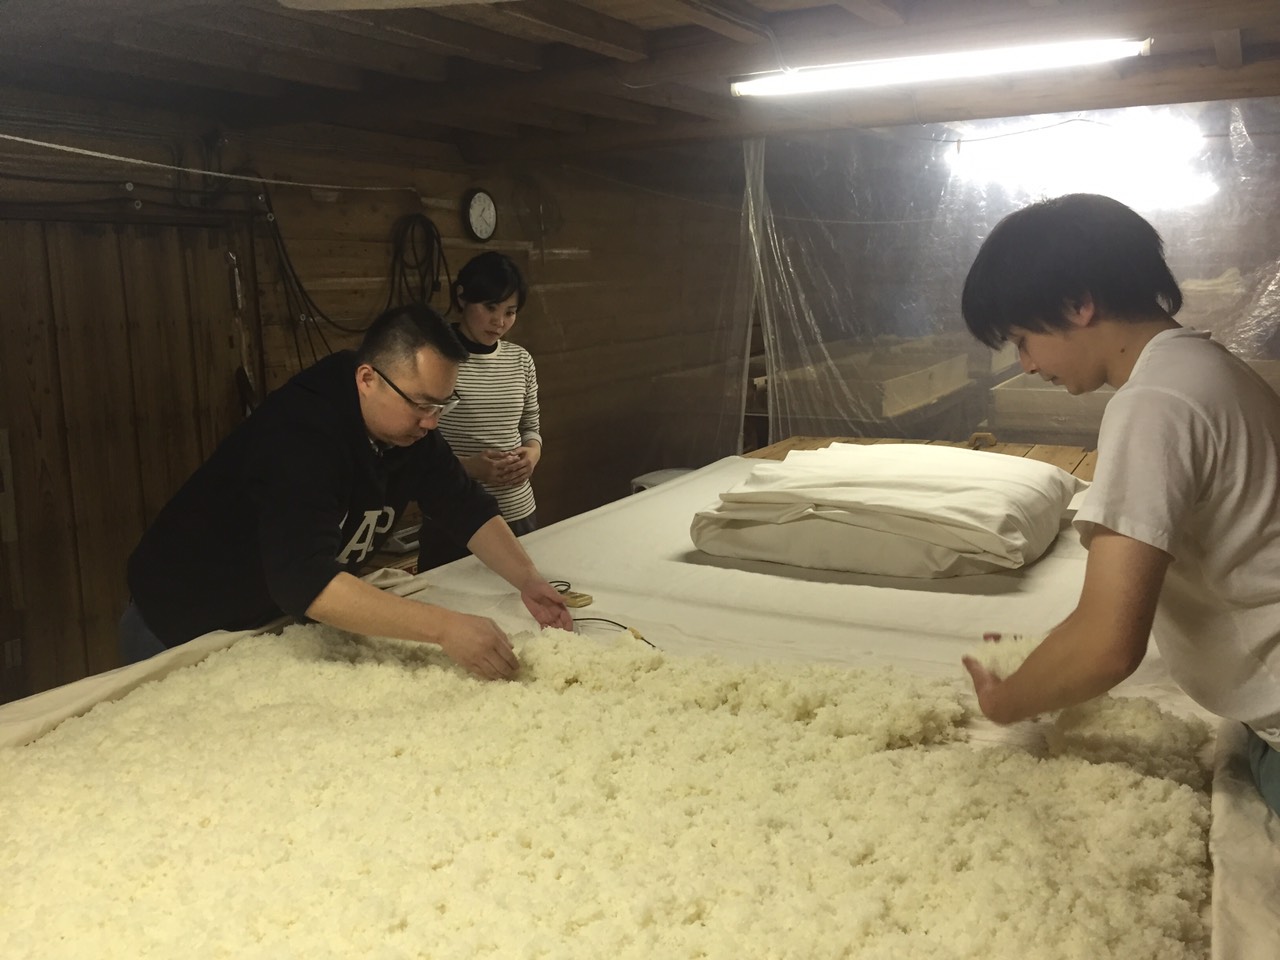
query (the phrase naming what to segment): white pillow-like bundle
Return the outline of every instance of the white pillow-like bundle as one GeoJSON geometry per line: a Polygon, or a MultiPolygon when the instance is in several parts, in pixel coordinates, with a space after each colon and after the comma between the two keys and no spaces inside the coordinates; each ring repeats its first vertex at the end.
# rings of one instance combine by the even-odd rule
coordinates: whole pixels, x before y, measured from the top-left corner
{"type": "Polygon", "coordinates": [[[796,566],[900,577],[933,578],[978,574],[1019,567],[1038,559],[1058,534],[1062,517],[1074,495],[1088,485],[1055,466],[1010,455],[920,444],[836,444],[819,451],[792,451],[783,462],[761,462],[745,480],[721,495],[721,502],[695,514],[690,531],[695,547],[709,554],[740,559],[764,560],[796,566]]]}

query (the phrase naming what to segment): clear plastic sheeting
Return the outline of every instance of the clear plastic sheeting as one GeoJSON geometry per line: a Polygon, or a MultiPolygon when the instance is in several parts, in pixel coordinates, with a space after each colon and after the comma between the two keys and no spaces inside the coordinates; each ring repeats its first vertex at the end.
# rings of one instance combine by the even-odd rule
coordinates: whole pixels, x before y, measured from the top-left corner
{"type": "Polygon", "coordinates": [[[738,288],[753,299],[758,342],[746,365],[745,421],[768,419],[768,442],[796,435],[877,436],[963,441],[977,431],[993,432],[998,440],[1092,445],[1107,395],[1079,398],[1020,374],[1013,352],[993,353],[971,340],[958,307],[964,278],[983,238],[1003,216],[1035,200],[1078,191],[1104,193],[1129,204],[1158,227],[1186,299],[1179,321],[1205,331],[1248,360],[1280,389],[1280,97],[1242,101],[1134,108],[759,140],[744,145],[743,267],[751,273],[738,288]]]}

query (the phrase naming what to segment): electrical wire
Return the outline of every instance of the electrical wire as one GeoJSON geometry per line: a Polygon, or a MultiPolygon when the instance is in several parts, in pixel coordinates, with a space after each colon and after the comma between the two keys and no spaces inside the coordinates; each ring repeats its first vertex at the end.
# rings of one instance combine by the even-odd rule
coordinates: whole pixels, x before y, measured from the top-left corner
{"type": "Polygon", "coordinates": [[[439,230],[431,219],[419,212],[402,216],[393,226],[392,255],[388,295],[385,308],[412,303],[428,303],[441,288],[440,278],[442,273],[451,288],[452,282],[444,252],[443,241],[439,230]]]}
{"type": "MultiPolygon", "coordinates": [[[[441,289],[440,276],[452,283],[440,233],[434,222],[424,215],[415,213],[404,216],[397,222],[393,231],[393,252],[386,309],[394,305],[415,302],[426,303],[441,289]]],[[[349,335],[362,335],[369,326],[355,327],[337,321],[320,308],[307,290],[294,264],[273,208],[269,191],[264,186],[257,197],[265,209],[290,318],[295,318],[293,332],[300,370],[303,366],[298,326],[302,326],[312,358],[319,360],[320,354],[310,336],[313,329],[328,354],[334,352],[319,323],[349,335]]]]}
{"type": "Polygon", "coordinates": [[[0,139],[29,146],[135,166],[191,174],[206,178],[214,178],[231,181],[241,181],[263,186],[274,185],[329,190],[369,192],[409,192],[420,197],[418,189],[412,186],[359,186],[325,183],[314,183],[275,178],[267,178],[255,173],[234,172],[226,173],[157,162],[81,148],[4,133],[0,133],[0,139]]]}
{"type": "MultiPolygon", "coordinates": [[[[648,640],[633,628],[614,620],[601,617],[578,617],[573,619],[575,624],[593,622],[604,623],[617,627],[619,631],[628,633],[654,649],[658,649],[655,644],[648,640]]],[[[547,582],[561,594],[570,592],[572,585],[569,581],[556,579],[547,582]]]]}
{"type": "Polygon", "coordinates": [[[616,621],[610,619],[598,617],[581,617],[574,620],[575,624],[587,622],[597,622],[609,624],[619,628],[618,632],[622,632],[627,633],[654,649],[657,650],[657,646],[647,639],[634,629],[616,621]]]}
{"type": "Polygon", "coordinates": [[[306,289],[291,258],[272,205],[269,190],[264,186],[257,196],[265,209],[273,243],[276,253],[287,302],[290,308],[290,316],[295,317],[300,324],[322,322],[341,332],[352,335],[362,335],[367,327],[352,327],[335,320],[319,307],[306,289]]]}

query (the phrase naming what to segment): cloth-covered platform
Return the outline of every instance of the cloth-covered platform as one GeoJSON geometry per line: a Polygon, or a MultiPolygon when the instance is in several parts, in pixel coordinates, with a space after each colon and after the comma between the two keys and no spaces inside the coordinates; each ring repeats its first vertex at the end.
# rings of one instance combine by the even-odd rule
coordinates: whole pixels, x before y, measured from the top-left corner
{"type": "MultiPolygon", "coordinates": [[[[527,535],[523,540],[542,572],[596,598],[592,606],[572,612],[617,620],[649,636],[660,636],[669,652],[716,655],[734,659],[818,661],[861,666],[891,665],[921,676],[965,678],[959,659],[985,631],[1041,635],[1063,620],[1078,599],[1087,554],[1065,516],[1059,537],[1038,562],[1019,570],[941,580],[890,579],[711,557],[694,550],[688,531],[691,517],[749,474],[756,460],[733,456],[653,488],[527,535]]],[[[1211,853],[1214,861],[1213,960],[1274,960],[1280,953],[1280,820],[1265,807],[1253,786],[1241,750],[1243,737],[1238,724],[1221,722],[1215,752],[1211,853]]],[[[422,599],[475,609],[510,629],[527,629],[528,618],[518,599],[472,557],[407,581],[422,599]]],[[[1139,670],[1116,690],[1117,694],[1145,696],[1174,712],[1207,716],[1172,683],[1153,644],[1139,670]]],[[[974,721],[973,739],[999,741],[1036,736],[1025,724],[1002,730],[981,719],[974,721]]],[[[583,632],[608,627],[586,623],[583,632]]]]}
{"type": "MultiPolygon", "coordinates": [[[[1021,570],[929,581],[877,578],[756,562],[721,560],[695,551],[688,536],[690,517],[748,474],[754,462],[733,456],[635,495],[527,535],[525,543],[543,573],[595,598],[592,606],[572,611],[579,617],[605,617],[630,626],[675,654],[709,654],[740,661],[777,660],[830,662],[855,666],[891,665],[920,676],[965,680],[959,658],[985,630],[1033,634],[1046,632],[1071,610],[1082,582],[1085,552],[1065,519],[1061,534],[1040,560],[1021,570]]],[[[1222,725],[1216,748],[1211,847],[1214,862],[1213,953],[1215,960],[1274,960],[1280,953],[1280,824],[1255,794],[1241,752],[1237,726],[1222,725]]],[[[212,634],[145,662],[0,707],[0,746],[28,742],[65,718],[235,642],[245,634],[212,634]]],[[[510,632],[532,629],[533,623],[510,588],[471,557],[415,577],[389,571],[379,579],[394,592],[492,618],[510,632]]],[[[1167,709],[1190,714],[1197,710],[1169,680],[1154,648],[1139,670],[1118,692],[1149,696],[1167,709]]],[[[999,728],[974,720],[973,739],[996,741],[1036,737],[1034,727],[999,728]]],[[[581,633],[606,632],[608,625],[583,621],[581,633]]]]}

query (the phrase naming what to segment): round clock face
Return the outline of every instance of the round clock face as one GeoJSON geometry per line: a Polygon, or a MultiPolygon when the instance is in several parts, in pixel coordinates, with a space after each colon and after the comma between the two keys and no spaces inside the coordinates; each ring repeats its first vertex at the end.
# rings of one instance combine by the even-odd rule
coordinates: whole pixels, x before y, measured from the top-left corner
{"type": "Polygon", "coordinates": [[[496,229],[497,214],[495,201],[487,191],[477,189],[469,192],[464,201],[464,215],[466,226],[475,240],[486,241],[492,237],[496,229]]]}

